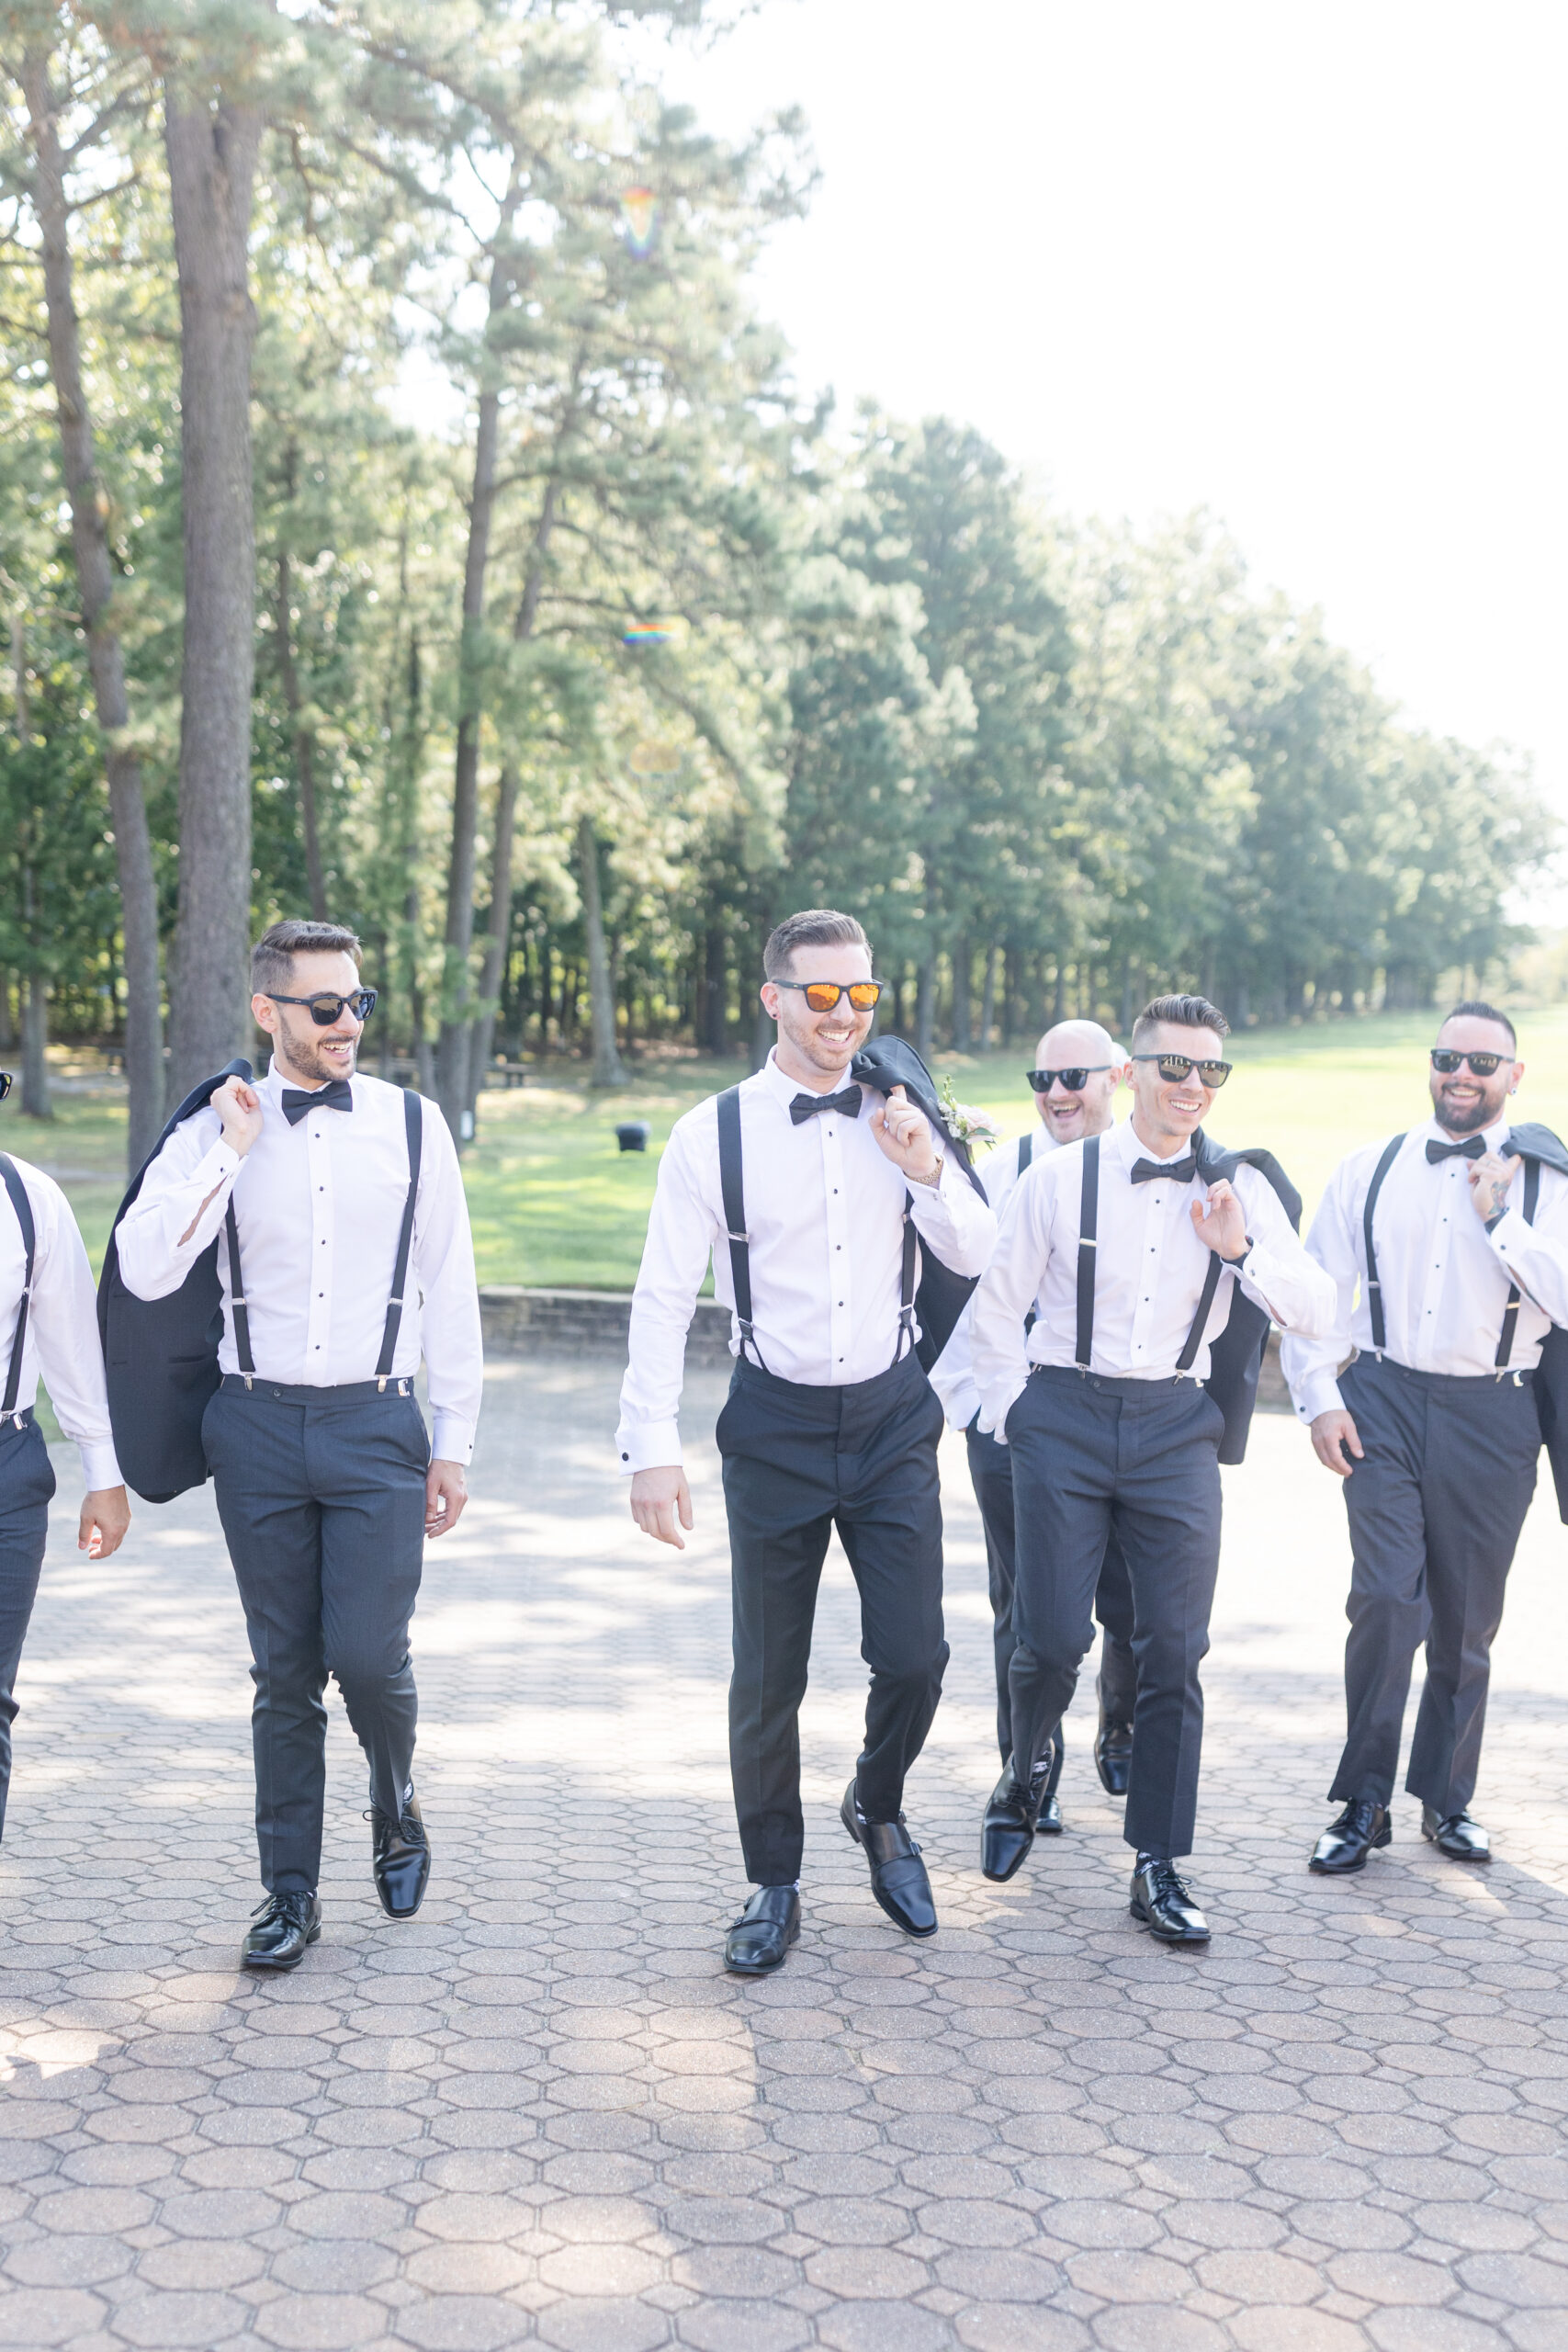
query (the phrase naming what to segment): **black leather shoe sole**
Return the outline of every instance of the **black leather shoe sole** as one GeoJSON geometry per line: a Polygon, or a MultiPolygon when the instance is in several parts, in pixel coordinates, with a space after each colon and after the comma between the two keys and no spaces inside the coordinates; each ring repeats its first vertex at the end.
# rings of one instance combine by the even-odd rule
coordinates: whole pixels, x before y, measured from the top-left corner
{"type": "Polygon", "coordinates": [[[307,1948],[320,1939],[321,1928],[319,1922],[310,1928],[305,1937],[303,1944],[285,1949],[276,1956],[242,1951],[242,1965],[249,1970],[271,1973],[287,1973],[300,1965],[307,1948]]]}

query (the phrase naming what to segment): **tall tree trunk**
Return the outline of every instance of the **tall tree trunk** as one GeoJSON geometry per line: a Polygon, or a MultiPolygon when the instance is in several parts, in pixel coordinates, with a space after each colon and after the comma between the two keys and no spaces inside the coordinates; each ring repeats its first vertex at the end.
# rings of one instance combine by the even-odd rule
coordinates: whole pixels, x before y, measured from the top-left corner
{"type": "Polygon", "coordinates": [[[1000,950],[994,943],[987,950],[984,976],[979,1041],[979,1049],[983,1054],[991,1050],[997,984],[1000,950]]]}
{"type": "Polygon", "coordinates": [[[1123,960],[1121,1002],[1121,1031],[1123,1041],[1130,1035],[1136,1008],[1134,1004],[1134,965],[1129,955],[1123,960]]]}
{"type": "Polygon", "coordinates": [[[13,1023],[11,991],[12,975],[8,969],[0,968],[0,1053],[9,1052],[15,1042],[13,1023]]]}
{"type": "Polygon", "coordinates": [[[591,818],[584,813],[578,827],[578,849],[589,967],[592,1047],[592,1084],[598,1088],[619,1088],[629,1082],[616,1044],[615,999],[603,920],[598,865],[598,845],[591,818]]]}
{"type": "Polygon", "coordinates": [[[722,1058],[728,1051],[728,978],[727,942],[722,923],[711,922],[705,935],[704,1001],[705,1011],[702,1044],[705,1051],[716,1058],[722,1058]]]}
{"type": "Polygon", "coordinates": [[[210,77],[197,71],[189,88],[171,80],[165,90],[165,137],[181,311],[181,424],[185,590],[179,799],[180,888],[172,981],[172,1090],[177,1096],[244,1046],[250,1035],[248,972],[252,874],[251,728],[254,652],[254,546],[250,396],[255,316],[247,277],[254,173],[263,129],[260,107],[206,96],[210,77]]]}
{"type": "Polygon", "coordinates": [[[23,1066],[21,1108],[24,1114],[39,1119],[49,1119],[52,1116],[46,1051],[48,1040],[48,980],[36,968],[27,975],[23,1012],[23,1066]]]}
{"type": "MultiPolygon", "coordinates": [[[[323,923],[330,919],[321,842],[313,730],[301,720],[303,706],[293,647],[291,605],[291,564],[288,550],[280,550],[276,562],[275,629],[278,668],[289,724],[299,797],[301,828],[310,912],[313,920],[323,923]]],[[[288,482],[292,493],[295,453],[289,449],[288,482]]]]}
{"type": "Polygon", "coordinates": [[[164,1079],[156,889],[140,760],[123,740],[130,718],[122,648],[112,613],[114,581],[107,526],[108,503],[96,472],[94,428],[82,377],[79,323],[74,304],[63,164],[44,52],[33,48],[24,58],[22,79],[37,163],[35,202],[39,235],[51,358],[65,483],[72,508],[73,542],[98,725],[103,740],[121,903],[126,998],[125,1055],[130,1100],[129,1165],[134,1170],[150,1150],[163,1121],[164,1079]]]}
{"type": "Polygon", "coordinates": [[[931,1054],[934,1014],[935,978],[933,952],[929,943],[923,948],[918,974],[916,1021],[916,1049],[929,1065],[931,1054]]]}
{"type": "MultiPolygon", "coordinates": [[[[500,406],[499,369],[492,345],[487,344],[481,376],[463,589],[457,737],[456,749],[441,1018],[436,1060],[437,1100],[455,1136],[461,1139],[469,1096],[468,1081],[473,997],[468,966],[473,936],[478,824],[478,786],[481,729],[481,645],[489,553],[495,500],[500,406]]],[[[489,291],[489,322],[492,326],[510,303],[515,275],[510,232],[520,194],[514,170],[498,224],[489,291]]]]}
{"type": "Polygon", "coordinates": [[[956,944],[953,956],[953,1043],[957,1051],[967,1055],[972,1049],[971,1013],[974,956],[971,939],[965,934],[956,944]]]}

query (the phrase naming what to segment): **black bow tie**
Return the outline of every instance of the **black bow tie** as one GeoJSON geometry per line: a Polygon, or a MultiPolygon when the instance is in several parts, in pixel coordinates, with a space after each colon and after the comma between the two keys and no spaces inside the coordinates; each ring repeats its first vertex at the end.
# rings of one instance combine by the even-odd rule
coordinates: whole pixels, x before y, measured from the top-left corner
{"type": "Polygon", "coordinates": [[[1137,1184],[1152,1181],[1168,1180],[1184,1183],[1191,1182],[1198,1174],[1196,1154],[1190,1154],[1186,1159],[1158,1162],[1145,1158],[1135,1162],[1131,1171],[1131,1182],[1137,1184]]]}
{"type": "Polygon", "coordinates": [[[1426,1146],[1426,1153],[1428,1163],[1434,1164],[1458,1156],[1473,1160],[1484,1156],[1487,1147],[1483,1137],[1477,1135],[1458,1142],[1447,1144],[1429,1138],[1426,1146]]]}
{"type": "Polygon", "coordinates": [[[789,1105],[792,1121],[796,1125],[821,1113],[836,1112],[852,1119],[859,1116],[863,1099],[860,1087],[853,1084],[838,1092],[825,1095],[804,1092],[798,1093],[789,1105]]]}
{"type": "Polygon", "coordinates": [[[339,1077],[315,1091],[284,1088],[281,1098],[281,1107],[290,1125],[296,1125],[310,1110],[323,1107],[351,1113],[354,1106],[350,1081],[339,1077]]]}

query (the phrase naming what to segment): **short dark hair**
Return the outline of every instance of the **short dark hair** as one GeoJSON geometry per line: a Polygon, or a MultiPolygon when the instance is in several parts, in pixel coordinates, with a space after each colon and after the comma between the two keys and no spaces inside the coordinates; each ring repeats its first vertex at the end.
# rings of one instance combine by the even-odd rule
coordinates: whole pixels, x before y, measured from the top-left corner
{"type": "Polygon", "coordinates": [[[251,960],[251,982],[253,994],[271,995],[285,988],[293,976],[293,959],[297,955],[313,953],[347,953],[358,967],[363,951],[357,935],[345,926],[300,919],[288,919],[272,925],[254,945],[251,960]]]}
{"type": "Polygon", "coordinates": [[[1480,1019],[1500,1025],[1507,1034],[1517,1055],[1517,1036],[1511,1020],[1505,1012],[1487,1002],[1478,1000],[1466,1000],[1454,1006],[1439,1026],[1446,1026],[1450,1021],[1460,1018],[1480,1019]]]}
{"type": "Polygon", "coordinates": [[[1152,999],[1136,1017],[1132,1033],[1132,1049],[1136,1052],[1154,1026],[1168,1025],[1211,1030],[1223,1039],[1229,1035],[1230,1025],[1224,1014],[1206,998],[1194,994],[1174,994],[1152,999]]]}
{"type": "Polygon", "coordinates": [[[795,912],[778,924],[769,935],[763,953],[764,976],[769,981],[788,976],[792,958],[797,947],[818,945],[859,945],[870,948],[865,932],[856,917],[831,910],[815,909],[795,912]]]}

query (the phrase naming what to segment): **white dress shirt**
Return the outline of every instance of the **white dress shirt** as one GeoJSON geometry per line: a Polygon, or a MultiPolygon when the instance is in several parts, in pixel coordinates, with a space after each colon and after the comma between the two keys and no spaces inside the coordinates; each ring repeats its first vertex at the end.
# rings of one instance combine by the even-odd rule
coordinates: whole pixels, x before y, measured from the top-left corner
{"type": "MultiPolygon", "coordinates": [[[[1205,1183],[1156,1179],[1134,1185],[1130,1172],[1137,1159],[1153,1158],[1129,1120],[1100,1137],[1095,1309],[1090,1370],[1110,1376],[1171,1381],[1199,1305],[1211,1254],[1192,1226],[1190,1210],[1208,1196],[1205,1183]]],[[[1002,1436],[1006,1417],[1034,1364],[1071,1366],[1076,1356],[1077,1267],[1084,1143],[1065,1145],[1032,1166],[1012,1192],[992,1260],[974,1298],[973,1345],[983,1429],[1002,1436]],[[1037,1318],[1026,1339],[1022,1320],[1032,1305],[1037,1318]]],[[[1190,1372],[1198,1381],[1208,1377],[1210,1343],[1228,1322],[1234,1283],[1286,1329],[1326,1333],[1334,1315],[1333,1283],[1303,1249],[1266,1177],[1244,1163],[1231,1180],[1253,1244],[1240,1268],[1228,1267],[1219,1281],[1190,1372]]]]}
{"type": "MultiPolygon", "coordinates": [[[[957,1431],[966,1430],[980,1409],[981,1400],[974,1372],[972,1328],[975,1300],[971,1297],[964,1306],[942,1353],[931,1370],[931,1382],[943,1407],[948,1424],[957,1431]]],[[[1019,1178],[1019,1137],[996,1145],[982,1165],[981,1173],[987,1197],[999,1221],[1019,1178]]],[[[1043,1121],[1037,1121],[1032,1145],[1032,1162],[1061,1147],[1043,1121]]]]}
{"type": "MultiPolygon", "coordinates": [[[[274,1066],[259,1082],[262,1131],[243,1159],[220,1139],[220,1118],[208,1106],[183,1124],[147,1172],[138,1199],[118,1229],[118,1264],[129,1290],[144,1300],[168,1295],[185,1281],[197,1257],[222,1232],[229,1198],[233,1197],[252,1351],[258,1377],[292,1385],[328,1387],[362,1383],[376,1376],[408,1187],[408,1158],[402,1090],[361,1073],[352,1078],[353,1110],[312,1110],[291,1126],[280,1107],[284,1081],[274,1066]]],[[[434,1457],[466,1464],[470,1456],[482,1386],[482,1342],[468,1216],[456,1149],[438,1107],[425,1098],[411,1265],[391,1374],[410,1377],[427,1361],[434,1457]]],[[[220,1239],[217,1260],[226,1320],[218,1359],[224,1373],[237,1372],[227,1242],[220,1239]]]]}
{"type": "MultiPolygon", "coordinates": [[[[1467,1159],[1457,1155],[1433,1164],[1427,1158],[1427,1140],[1456,1141],[1433,1119],[1410,1131],[1386,1176],[1374,1210],[1374,1238],[1388,1357],[1408,1369],[1459,1377],[1493,1374],[1511,1282],[1522,1292],[1508,1367],[1532,1370],[1551,1323],[1568,1324],[1568,1179],[1543,1165],[1534,1225],[1522,1216],[1524,1171],[1515,1177],[1506,1211],[1489,1235],[1472,1201],[1467,1159]]],[[[1365,1281],[1364,1204],[1387,1139],[1351,1153],[1337,1169],[1314,1219],[1306,1246],[1336,1283],[1337,1312],[1330,1330],[1314,1337],[1290,1337],[1281,1345],[1281,1365],[1298,1413],[1308,1423],[1321,1412],[1344,1408],[1337,1376],[1353,1350],[1371,1353],[1373,1340],[1365,1281]]],[[[1482,1132],[1487,1149],[1497,1151],[1509,1131],[1506,1119],[1482,1132]]]]}
{"type": "MultiPolygon", "coordinates": [[[[995,1215],[950,1158],[944,1156],[937,1185],[911,1183],[882,1150],[869,1124],[868,1107],[880,1098],[863,1087],[861,1116],[822,1111],[795,1125],[789,1105],[805,1090],[782,1071],[773,1057],[739,1088],[743,1176],[754,1329],[766,1370],[790,1382],[821,1387],[860,1383],[890,1368],[897,1344],[905,1197],[919,1238],[955,1272],[977,1275],[987,1261],[996,1231],[995,1215]]],[[[732,1310],[731,1353],[740,1351],[719,1170],[716,1097],[710,1097],[676,1123],[663,1154],[633,1306],[616,1449],[623,1473],[681,1464],[677,1419],[686,1333],[711,1255],[716,1296],[732,1310]]]]}
{"type": "MultiPolygon", "coordinates": [[[[31,1206],[35,1229],[34,1280],[23,1349],[16,1411],[25,1411],[36,1403],[40,1367],[62,1430],[77,1444],[85,1485],[90,1492],[116,1487],[123,1483],[112,1440],[92,1272],[73,1214],[59,1186],[48,1175],[11,1154],[31,1206]]],[[[0,1187],[0,1399],[5,1394],[25,1276],[26,1256],[19,1222],[7,1193],[0,1187]]]]}

